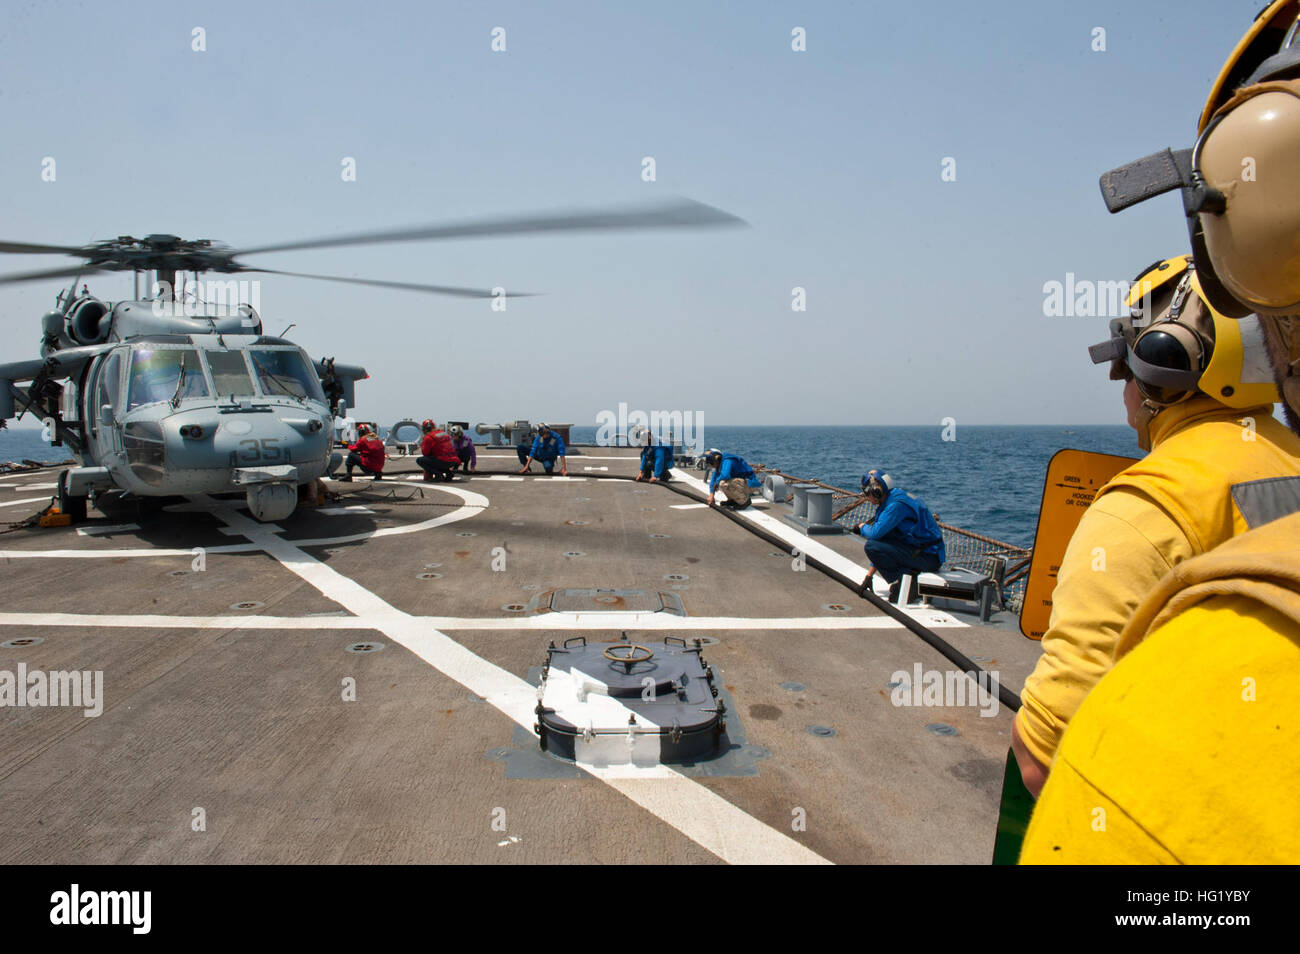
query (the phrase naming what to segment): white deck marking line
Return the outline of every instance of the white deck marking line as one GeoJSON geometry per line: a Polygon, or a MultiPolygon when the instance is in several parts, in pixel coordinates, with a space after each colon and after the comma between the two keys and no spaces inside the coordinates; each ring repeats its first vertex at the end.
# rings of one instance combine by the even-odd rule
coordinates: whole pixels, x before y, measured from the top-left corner
{"type": "Polygon", "coordinates": [[[16,491],[35,490],[55,489],[59,486],[57,482],[42,482],[38,483],[15,485],[7,485],[5,489],[11,489],[16,491]]]}
{"type": "Polygon", "coordinates": [[[0,478],[0,489],[15,489],[15,482],[33,479],[35,477],[48,476],[53,474],[53,471],[37,470],[25,471],[16,474],[10,474],[0,478]]]}
{"type": "Polygon", "coordinates": [[[109,535],[134,531],[140,529],[138,524],[132,523],[131,524],[83,527],[77,529],[77,534],[83,536],[109,535]]]}
{"type": "Polygon", "coordinates": [[[33,498],[27,498],[16,500],[12,500],[0,502],[0,507],[6,507],[39,502],[48,503],[51,499],[49,495],[41,497],[33,498]]]}
{"type": "MultiPolygon", "coordinates": [[[[754,630],[849,630],[904,629],[902,625],[889,616],[850,617],[758,618],[728,617],[680,617],[665,613],[552,613],[516,619],[488,618],[423,617],[431,624],[442,630],[573,630],[594,631],[624,629],[660,631],[754,630]]],[[[958,628],[968,625],[932,608],[913,606],[908,609],[922,621],[935,628],[958,628]]]]}
{"type": "MultiPolygon", "coordinates": [[[[888,616],[864,617],[747,618],[739,617],[676,617],[669,614],[601,613],[576,614],[552,613],[523,618],[498,618],[418,616],[410,617],[442,631],[480,631],[583,630],[588,631],[632,629],[656,631],[846,631],[903,628],[888,616]]],[[[320,630],[325,619],[330,629],[375,629],[373,624],[359,617],[339,616],[283,617],[255,615],[241,616],[184,616],[47,613],[0,613],[0,626],[20,627],[149,628],[186,629],[320,630]]],[[[935,626],[955,625],[940,621],[935,626]]]]}
{"type": "Polygon", "coordinates": [[[670,505],[670,509],[681,510],[704,509],[708,508],[708,503],[692,503],[688,504],[670,505]]]}
{"type": "MultiPolygon", "coordinates": [[[[535,720],[536,689],[526,681],[480,657],[420,619],[401,612],[364,587],[322,563],[269,528],[240,513],[218,512],[218,518],[244,533],[247,538],[332,601],[365,620],[447,676],[472,691],[530,732],[535,720]]],[[[689,838],[726,861],[737,863],[828,863],[826,859],[691,780],[666,767],[633,770],[634,779],[627,779],[627,768],[599,769],[582,766],[584,770],[606,782],[689,838]]]]}
{"type": "MultiPolygon", "coordinates": [[[[566,455],[569,459],[578,459],[578,462],[590,460],[609,460],[633,462],[639,462],[639,456],[636,452],[628,455],[591,455],[583,453],[566,455]]],[[[479,453],[477,457],[489,459],[517,460],[517,454],[495,453],[479,453]]]]}
{"type": "Polygon", "coordinates": [[[316,512],[319,514],[331,516],[363,514],[373,514],[376,512],[370,508],[363,505],[350,505],[346,506],[323,508],[318,508],[316,512]]]}
{"type": "MultiPolygon", "coordinates": [[[[764,529],[793,546],[797,546],[802,554],[812,557],[860,585],[866,577],[866,568],[851,560],[773,515],[744,509],[732,511],[742,519],[764,529]]],[[[942,617],[948,626],[964,626],[969,625],[944,612],[931,608],[910,606],[897,608],[916,618],[932,619],[942,617]]],[[[709,488],[702,480],[683,473],[681,477],[683,482],[706,494],[709,488]]]]}

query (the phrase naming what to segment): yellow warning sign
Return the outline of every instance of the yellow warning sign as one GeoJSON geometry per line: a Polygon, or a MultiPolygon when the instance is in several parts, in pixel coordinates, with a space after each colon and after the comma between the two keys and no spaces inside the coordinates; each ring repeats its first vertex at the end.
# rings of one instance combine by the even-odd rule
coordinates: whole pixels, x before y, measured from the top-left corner
{"type": "Polygon", "coordinates": [[[1020,618],[1020,628],[1023,635],[1034,640],[1041,639],[1048,626],[1052,607],[1052,596],[1061,562],[1069,542],[1083,514],[1102,486],[1137,459],[1113,455],[1066,449],[1055,453],[1048,465],[1030,568],[1020,618]]]}

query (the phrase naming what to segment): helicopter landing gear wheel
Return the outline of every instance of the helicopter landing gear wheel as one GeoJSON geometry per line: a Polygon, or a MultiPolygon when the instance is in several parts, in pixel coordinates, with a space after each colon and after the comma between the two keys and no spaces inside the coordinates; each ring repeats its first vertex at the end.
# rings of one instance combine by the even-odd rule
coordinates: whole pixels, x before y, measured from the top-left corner
{"type": "Polygon", "coordinates": [[[60,513],[70,516],[74,523],[83,522],[87,519],[87,495],[74,495],[69,492],[68,485],[69,470],[62,470],[58,479],[58,506],[60,513]]]}

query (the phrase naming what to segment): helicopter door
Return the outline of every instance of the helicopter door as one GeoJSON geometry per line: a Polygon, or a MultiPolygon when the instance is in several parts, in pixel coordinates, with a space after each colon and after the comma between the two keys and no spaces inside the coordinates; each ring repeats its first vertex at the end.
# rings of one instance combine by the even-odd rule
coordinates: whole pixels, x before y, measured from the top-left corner
{"type": "Polygon", "coordinates": [[[87,388],[86,417],[96,458],[100,459],[121,454],[121,434],[117,424],[120,408],[121,351],[114,351],[98,368],[92,386],[87,388]]]}

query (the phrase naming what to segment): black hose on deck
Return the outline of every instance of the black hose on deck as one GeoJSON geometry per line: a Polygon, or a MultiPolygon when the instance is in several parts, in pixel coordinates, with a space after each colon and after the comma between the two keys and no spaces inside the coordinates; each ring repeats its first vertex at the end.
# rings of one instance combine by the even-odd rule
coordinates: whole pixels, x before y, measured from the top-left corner
{"type": "MultiPolygon", "coordinates": [[[[932,630],[869,590],[862,591],[859,584],[808,554],[803,554],[806,563],[844,586],[916,635],[950,661],[967,673],[984,673],[983,669],[932,630]]],[[[738,512],[712,504],[710,508],[767,542],[793,555],[796,548],[783,539],[740,517],[738,512]]],[[[655,481],[657,485],[699,503],[706,503],[707,499],[687,487],[663,481],[655,481]]],[[[997,688],[999,702],[1013,712],[1018,711],[1021,705],[1019,698],[998,681],[997,688]]],[[[635,482],[637,478],[627,475],[585,473],[584,477],[635,482]]]]}

